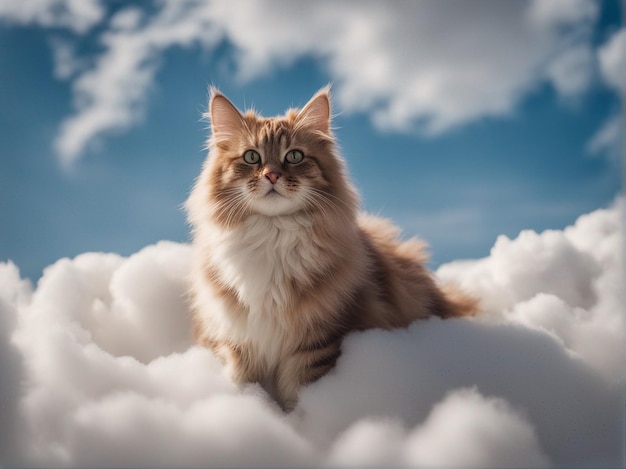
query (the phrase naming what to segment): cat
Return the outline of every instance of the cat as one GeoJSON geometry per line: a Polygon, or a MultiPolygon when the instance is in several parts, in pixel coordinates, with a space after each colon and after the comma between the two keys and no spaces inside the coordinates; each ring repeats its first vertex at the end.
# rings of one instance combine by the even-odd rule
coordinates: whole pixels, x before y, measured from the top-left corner
{"type": "Polygon", "coordinates": [[[359,197],[347,174],[346,166],[338,151],[331,125],[330,91],[328,86],[317,92],[301,110],[289,109],[283,117],[264,118],[251,111],[242,114],[223,94],[212,88],[208,116],[212,130],[208,143],[209,155],[185,205],[192,232],[194,257],[191,280],[192,313],[196,342],[210,348],[225,363],[228,376],[236,383],[258,382],[285,411],[296,406],[299,388],[320,378],[332,369],[340,356],[342,340],[349,332],[374,328],[404,328],[416,320],[432,317],[451,318],[475,314],[478,301],[454,288],[439,286],[424,265],[427,259],[423,243],[415,239],[399,241],[399,230],[386,220],[359,213],[359,197]]]}

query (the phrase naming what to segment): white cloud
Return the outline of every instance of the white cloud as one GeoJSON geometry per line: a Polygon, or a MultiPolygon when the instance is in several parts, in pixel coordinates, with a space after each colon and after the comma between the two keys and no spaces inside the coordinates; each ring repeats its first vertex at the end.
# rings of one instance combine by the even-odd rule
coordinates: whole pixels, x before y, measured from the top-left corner
{"type": "Polygon", "coordinates": [[[34,290],[11,263],[0,263],[0,388],[6,405],[0,408],[4,428],[0,438],[0,460],[17,465],[90,467],[151,466],[396,466],[407,465],[479,467],[616,466],[622,464],[624,383],[623,252],[621,218],[625,204],[620,199],[614,207],[585,215],[565,231],[525,232],[515,239],[500,238],[487,259],[446,264],[436,272],[441,279],[454,279],[482,298],[484,310],[476,320],[418,321],[407,329],[391,331],[372,330],[347,337],[337,367],[321,380],[303,389],[297,409],[285,416],[256,384],[239,390],[223,376],[221,364],[208,350],[192,346],[186,300],[190,247],[163,241],[126,258],[113,254],[88,253],[50,265],[34,290]]]}
{"type": "Polygon", "coordinates": [[[408,447],[409,462],[418,467],[492,467],[496,468],[509,467],[549,467],[549,462],[541,450],[533,429],[520,414],[511,408],[507,402],[500,399],[486,399],[474,391],[464,390],[450,394],[440,403],[435,406],[424,424],[411,435],[408,447]]]}
{"type": "MultiPolygon", "coordinates": [[[[623,28],[614,34],[599,48],[597,53],[602,77],[605,83],[621,95],[622,101],[626,96],[626,53],[626,28],[623,28]]],[[[607,120],[588,143],[588,151],[595,154],[605,154],[618,166],[622,163],[624,148],[626,141],[624,133],[625,125],[622,109],[618,109],[607,120]]]]}
{"type": "Polygon", "coordinates": [[[485,398],[473,389],[463,389],[449,393],[441,402],[435,405],[424,423],[408,434],[398,421],[388,421],[364,420],[354,425],[337,440],[329,456],[330,466],[361,467],[385,467],[394,466],[417,467],[495,467],[549,467],[549,461],[541,450],[532,426],[504,400],[485,398]]]}
{"type": "Polygon", "coordinates": [[[566,96],[575,96],[580,94],[586,90],[590,86],[595,68],[594,57],[591,47],[587,44],[576,47],[572,47],[555,58],[546,70],[554,85],[561,95],[566,96]]]}
{"type": "Polygon", "coordinates": [[[625,141],[624,131],[626,124],[622,113],[616,113],[607,119],[596,133],[592,137],[587,146],[587,150],[593,154],[603,154],[608,156],[618,167],[622,164],[625,141]]]}
{"type": "Polygon", "coordinates": [[[567,348],[575,352],[608,378],[623,375],[623,355],[614,351],[622,348],[624,319],[616,313],[622,301],[623,239],[620,216],[625,208],[621,199],[612,211],[600,210],[590,215],[580,217],[575,226],[562,231],[550,230],[540,234],[525,230],[513,241],[502,235],[497,239],[489,257],[481,260],[452,263],[440,267],[438,273],[442,278],[460,283],[469,290],[479,292],[486,300],[482,303],[486,313],[499,320],[503,318],[547,331],[563,341],[567,348]],[[606,347],[593,347],[591,343],[613,344],[606,347]]]}
{"type": "MultiPolygon", "coordinates": [[[[589,40],[590,24],[595,20],[597,7],[591,2],[570,0],[561,4],[565,8],[543,7],[547,12],[532,13],[550,2],[534,2],[529,10],[528,3],[516,2],[396,2],[391,3],[367,2],[338,5],[330,2],[303,3],[286,6],[284,2],[248,2],[243,9],[239,3],[220,3],[214,21],[223,26],[227,39],[237,47],[240,77],[250,78],[266,72],[271,65],[288,63],[301,55],[310,54],[323,58],[335,83],[338,100],[344,111],[369,111],[378,127],[389,129],[406,129],[417,121],[425,132],[437,133],[485,116],[498,116],[510,113],[523,95],[544,78],[553,59],[564,61],[561,55],[572,55],[571,49],[579,50],[589,40]],[[556,32],[568,28],[577,29],[577,36],[567,36],[556,32]]],[[[568,59],[568,70],[581,68],[578,56],[575,61],[568,59]]],[[[560,91],[564,79],[557,82],[560,91]]],[[[583,79],[578,78],[577,89],[583,79]]]]}
{"type": "Polygon", "coordinates": [[[233,46],[237,78],[244,81],[255,79],[279,67],[287,67],[300,57],[312,56],[318,59],[334,83],[337,102],[343,112],[367,112],[379,129],[396,130],[418,129],[425,133],[434,134],[486,117],[511,114],[523,97],[541,83],[551,82],[560,93],[569,96],[585,91],[592,75],[589,48],[592,27],[597,17],[597,4],[589,0],[545,0],[530,2],[477,1],[473,2],[354,2],[338,4],[334,2],[228,1],[171,0],[160,3],[155,12],[139,10],[140,4],[119,10],[98,36],[104,50],[72,83],[76,112],[63,123],[56,142],[57,151],[66,166],[77,160],[97,137],[128,128],[140,121],[162,52],[172,47],[200,44],[210,51],[224,39],[233,46]]]}
{"type": "Polygon", "coordinates": [[[0,264],[0,377],[0,395],[2,399],[0,406],[0,420],[3,424],[3,430],[0,434],[0,462],[18,459],[23,451],[21,436],[22,424],[17,405],[22,391],[20,387],[23,380],[22,359],[19,351],[12,342],[11,338],[17,325],[18,308],[26,307],[31,301],[31,283],[20,278],[18,269],[12,262],[0,264]]]}
{"type": "Polygon", "coordinates": [[[223,467],[278,466],[295,467],[306,463],[309,450],[306,442],[301,438],[269,408],[252,396],[217,395],[210,399],[201,399],[189,406],[182,408],[172,403],[158,399],[148,399],[138,394],[117,394],[100,401],[87,404],[75,414],[75,427],[71,429],[71,462],[81,467],[92,466],[99,467],[103,465],[119,467],[137,466],[144,467],[223,467]]]}
{"type": "Polygon", "coordinates": [[[3,0],[0,3],[0,20],[21,24],[37,24],[45,27],[68,28],[78,33],[83,33],[101,21],[106,13],[101,0],[3,0]]]}
{"type": "Polygon", "coordinates": [[[626,75],[626,28],[623,28],[616,33],[599,49],[598,53],[602,74],[606,82],[618,90],[621,91],[622,95],[626,94],[626,84],[624,78],[626,75]]]}
{"type": "Polygon", "coordinates": [[[94,67],[84,71],[73,81],[72,86],[77,113],[64,121],[54,145],[65,167],[71,165],[95,139],[103,134],[128,128],[142,118],[144,101],[153,81],[159,56],[165,49],[175,46],[188,46],[195,42],[211,43],[218,38],[207,25],[204,12],[189,13],[186,2],[171,2],[164,7],[157,16],[142,27],[143,13],[134,7],[123,9],[111,19],[111,27],[99,38],[106,51],[96,59],[94,67]]]}
{"type": "Polygon", "coordinates": [[[81,70],[85,66],[77,57],[74,45],[72,43],[57,38],[53,38],[50,43],[53,51],[54,66],[54,74],[57,79],[64,80],[69,79],[81,70]]]}
{"type": "Polygon", "coordinates": [[[540,26],[554,26],[571,24],[596,16],[598,8],[596,2],[571,0],[531,0],[531,4],[528,13],[530,19],[534,23],[540,26]]]}

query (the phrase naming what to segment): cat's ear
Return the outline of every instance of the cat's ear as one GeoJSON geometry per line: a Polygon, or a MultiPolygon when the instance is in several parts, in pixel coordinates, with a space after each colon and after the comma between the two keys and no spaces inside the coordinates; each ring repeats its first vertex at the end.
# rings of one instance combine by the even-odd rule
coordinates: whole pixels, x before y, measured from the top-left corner
{"type": "Polygon", "coordinates": [[[243,117],[236,107],[220,92],[215,88],[211,88],[210,109],[209,117],[213,136],[231,136],[240,132],[245,125],[243,117]]]}
{"type": "Polygon", "coordinates": [[[302,109],[297,116],[297,120],[299,124],[320,132],[326,134],[330,133],[331,115],[330,86],[326,86],[318,91],[302,109]]]}

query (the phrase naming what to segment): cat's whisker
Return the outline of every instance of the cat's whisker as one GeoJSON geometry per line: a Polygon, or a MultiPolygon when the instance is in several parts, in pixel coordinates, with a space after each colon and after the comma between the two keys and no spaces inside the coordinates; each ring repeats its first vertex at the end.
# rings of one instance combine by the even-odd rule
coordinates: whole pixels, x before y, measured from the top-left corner
{"type": "Polygon", "coordinates": [[[320,203],[319,207],[323,212],[326,217],[326,212],[324,209],[324,204],[334,211],[341,212],[342,208],[329,197],[335,197],[317,188],[310,188],[312,189],[310,194],[314,202],[320,203]]]}
{"type": "Polygon", "coordinates": [[[213,212],[216,217],[220,219],[225,219],[226,226],[232,226],[231,223],[241,215],[249,208],[249,198],[238,188],[229,188],[220,193],[221,198],[212,204],[213,212]]]}
{"type": "Polygon", "coordinates": [[[313,187],[312,189],[316,192],[322,194],[326,197],[331,198],[335,200],[342,205],[346,206],[346,201],[328,192],[322,190],[318,188],[313,187]]]}
{"type": "Polygon", "coordinates": [[[250,208],[251,202],[248,197],[242,197],[238,202],[235,210],[233,214],[232,215],[233,219],[236,219],[244,215],[246,211],[250,208]]]}
{"type": "Polygon", "coordinates": [[[243,214],[248,207],[249,203],[248,198],[244,194],[240,194],[236,197],[234,197],[229,206],[224,208],[229,211],[228,212],[226,220],[226,225],[231,227],[231,221],[236,220],[239,216],[243,214]]]}
{"type": "Polygon", "coordinates": [[[339,198],[328,192],[324,191],[321,189],[313,187],[313,192],[318,195],[331,202],[338,206],[334,201],[335,200],[342,204],[343,205],[345,205],[345,202],[339,198]]]}
{"type": "Polygon", "coordinates": [[[315,203],[316,204],[318,209],[321,211],[324,218],[328,218],[329,216],[329,210],[334,209],[333,205],[329,201],[322,197],[318,195],[314,197],[315,203]]]}
{"type": "Polygon", "coordinates": [[[323,205],[319,203],[319,199],[313,193],[309,193],[305,196],[304,205],[305,209],[307,213],[312,216],[315,212],[315,210],[321,212],[324,217],[328,217],[326,211],[323,205]]]}

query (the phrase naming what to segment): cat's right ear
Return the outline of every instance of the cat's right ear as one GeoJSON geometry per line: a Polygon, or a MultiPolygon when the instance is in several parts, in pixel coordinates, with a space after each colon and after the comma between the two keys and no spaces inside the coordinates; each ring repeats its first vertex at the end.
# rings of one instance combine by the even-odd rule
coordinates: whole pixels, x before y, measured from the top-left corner
{"type": "Polygon", "coordinates": [[[210,113],[209,114],[211,127],[213,135],[219,137],[226,137],[234,135],[240,132],[245,123],[243,117],[236,107],[220,92],[215,88],[211,88],[210,107],[210,113]]]}
{"type": "Polygon", "coordinates": [[[330,91],[330,85],[319,90],[302,109],[298,114],[297,119],[302,125],[325,134],[328,134],[330,130],[331,116],[330,91]]]}

